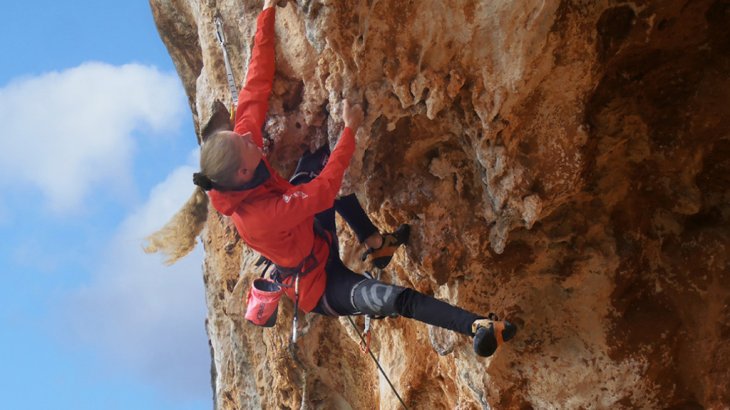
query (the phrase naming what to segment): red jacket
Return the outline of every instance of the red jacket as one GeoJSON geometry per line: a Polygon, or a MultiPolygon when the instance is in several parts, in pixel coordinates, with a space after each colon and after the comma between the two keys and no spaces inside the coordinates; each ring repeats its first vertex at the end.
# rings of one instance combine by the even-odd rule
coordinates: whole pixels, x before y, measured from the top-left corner
{"type": "MultiPolygon", "coordinates": [[[[299,265],[313,250],[319,264],[310,272],[300,279],[300,308],[306,312],[311,311],[316,305],[324,291],[326,280],[325,266],[329,253],[328,243],[313,232],[314,214],[332,207],[355,147],[353,131],[345,128],[325,167],[318,177],[306,184],[293,186],[273,169],[264,157],[263,161],[272,175],[266,182],[252,189],[239,191],[209,191],[210,202],[221,213],[231,217],[241,237],[249,246],[280,266],[291,267],[299,265]]],[[[257,31],[246,83],[239,95],[234,131],[240,134],[251,131],[254,142],[260,147],[264,146],[261,131],[265,120],[275,69],[274,6],[260,13],[257,22],[257,31]]],[[[286,288],[287,296],[294,298],[294,288],[286,288]]],[[[291,284],[293,277],[284,281],[291,284]]]]}

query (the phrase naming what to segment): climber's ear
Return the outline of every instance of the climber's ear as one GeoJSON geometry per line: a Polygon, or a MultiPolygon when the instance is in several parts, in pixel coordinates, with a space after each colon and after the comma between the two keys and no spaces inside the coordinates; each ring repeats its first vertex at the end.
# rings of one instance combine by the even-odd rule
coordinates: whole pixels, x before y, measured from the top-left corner
{"type": "Polygon", "coordinates": [[[211,135],[218,131],[225,130],[231,131],[233,129],[231,123],[230,113],[224,104],[217,100],[215,100],[211,111],[212,113],[211,117],[203,128],[200,134],[200,142],[203,143],[211,135]]]}

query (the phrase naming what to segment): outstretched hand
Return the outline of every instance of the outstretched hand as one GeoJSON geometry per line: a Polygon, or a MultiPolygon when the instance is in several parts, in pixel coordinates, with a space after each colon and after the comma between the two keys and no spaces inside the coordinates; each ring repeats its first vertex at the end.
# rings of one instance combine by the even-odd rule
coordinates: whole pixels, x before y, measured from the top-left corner
{"type": "Polygon", "coordinates": [[[343,112],[342,116],[346,127],[347,127],[355,131],[359,128],[363,121],[364,117],[364,113],[360,104],[350,105],[349,101],[345,99],[344,102],[343,112]]]}

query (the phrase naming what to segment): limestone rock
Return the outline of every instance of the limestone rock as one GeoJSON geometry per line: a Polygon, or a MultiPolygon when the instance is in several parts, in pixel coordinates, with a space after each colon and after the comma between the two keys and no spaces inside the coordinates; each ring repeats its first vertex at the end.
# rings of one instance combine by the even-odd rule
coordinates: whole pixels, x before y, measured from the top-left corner
{"type": "MultiPolygon", "coordinates": [[[[277,74],[265,133],[273,143],[272,162],[286,176],[303,150],[338,140],[342,97],[366,104],[367,115],[343,189],[356,192],[375,222],[385,231],[407,221],[414,227],[410,245],[398,254],[386,278],[474,311],[507,316],[520,327],[518,336],[490,359],[476,359],[467,336],[450,335],[404,318],[375,322],[373,349],[409,408],[724,408],[730,404],[730,227],[730,4],[727,0],[561,1],[518,2],[506,0],[298,0],[277,11],[277,74]]],[[[347,321],[307,315],[299,343],[299,365],[287,353],[292,304],[283,301],[276,329],[258,329],[242,320],[240,300],[253,276],[255,255],[242,245],[229,221],[212,211],[203,239],[207,254],[204,266],[215,408],[316,408],[391,409],[400,406],[368,356],[358,352],[359,339],[347,321]]],[[[220,108],[230,104],[223,59],[215,37],[214,15],[221,14],[238,86],[245,76],[260,0],[149,0],[158,26],[185,86],[197,130],[203,129],[220,108]]],[[[344,227],[340,236],[348,264],[356,266],[357,243],[344,227]]]]}

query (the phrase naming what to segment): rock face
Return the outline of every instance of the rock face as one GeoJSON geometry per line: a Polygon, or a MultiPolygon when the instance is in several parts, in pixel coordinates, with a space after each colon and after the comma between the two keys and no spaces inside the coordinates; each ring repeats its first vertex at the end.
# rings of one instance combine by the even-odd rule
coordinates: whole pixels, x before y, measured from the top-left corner
{"type": "MultiPolygon", "coordinates": [[[[298,0],[277,11],[277,73],[265,132],[273,143],[270,160],[287,176],[304,148],[335,143],[340,131],[342,97],[365,104],[368,114],[343,189],[356,192],[377,225],[387,231],[406,221],[414,226],[411,242],[384,274],[387,279],[480,313],[493,311],[518,323],[519,335],[490,359],[476,358],[467,338],[401,318],[375,322],[372,348],[409,408],[725,408],[730,406],[730,57],[730,0],[583,1],[369,0],[298,0]]],[[[298,366],[287,352],[293,306],[288,300],[281,303],[277,327],[259,329],[242,320],[243,296],[257,270],[252,266],[256,256],[242,245],[231,223],[212,210],[203,236],[214,399],[216,409],[265,408],[399,408],[398,401],[368,356],[360,353],[357,338],[348,321],[307,315],[302,322],[298,366]]],[[[222,54],[215,36],[214,15],[222,16],[237,85],[244,79],[260,2],[244,0],[150,0],[155,19],[184,84],[198,130],[230,103],[222,54]]],[[[361,249],[345,227],[340,234],[343,258],[354,268],[361,249]]]]}

